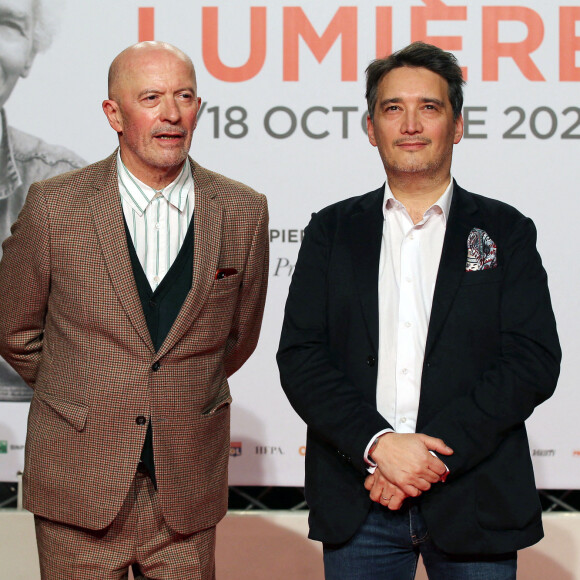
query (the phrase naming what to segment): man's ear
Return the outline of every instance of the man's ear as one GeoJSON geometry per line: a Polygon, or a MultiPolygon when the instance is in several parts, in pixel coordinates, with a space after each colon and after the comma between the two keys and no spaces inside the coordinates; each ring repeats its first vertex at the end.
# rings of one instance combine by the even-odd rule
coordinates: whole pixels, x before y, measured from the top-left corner
{"type": "Polygon", "coordinates": [[[455,123],[454,144],[458,144],[463,136],[464,126],[463,115],[462,117],[461,113],[455,121],[455,123]]]}
{"type": "Polygon", "coordinates": [[[376,148],[377,144],[375,137],[373,121],[371,120],[370,115],[367,115],[366,124],[367,122],[367,133],[370,144],[376,148]]]}
{"type": "Polygon", "coordinates": [[[103,101],[102,106],[104,112],[108,120],[111,127],[118,133],[123,133],[123,128],[122,117],[118,103],[115,100],[109,99],[103,101]]]}

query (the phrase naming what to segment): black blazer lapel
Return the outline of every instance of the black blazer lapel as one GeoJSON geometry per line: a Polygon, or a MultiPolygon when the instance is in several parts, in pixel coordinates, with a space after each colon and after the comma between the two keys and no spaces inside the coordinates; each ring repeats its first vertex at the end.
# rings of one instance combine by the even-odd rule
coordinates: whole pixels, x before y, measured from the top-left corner
{"type": "Polygon", "coordinates": [[[477,207],[469,193],[464,190],[455,182],[450,210],[436,282],[433,299],[425,351],[425,359],[426,361],[448,314],[464,274],[467,257],[467,239],[474,223],[474,215],[477,211],[477,207]]]}
{"type": "Polygon", "coordinates": [[[369,333],[370,339],[375,349],[378,349],[379,336],[378,283],[378,277],[381,243],[384,217],[381,209],[384,196],[384,186],[369,194],[361,201],[360,210],[352,214],[349,226],[349,234],[351,242],[351,246],[353,269],[355,276],[355,283],[358,289],[362,305],[362,309],[369,333]]]}

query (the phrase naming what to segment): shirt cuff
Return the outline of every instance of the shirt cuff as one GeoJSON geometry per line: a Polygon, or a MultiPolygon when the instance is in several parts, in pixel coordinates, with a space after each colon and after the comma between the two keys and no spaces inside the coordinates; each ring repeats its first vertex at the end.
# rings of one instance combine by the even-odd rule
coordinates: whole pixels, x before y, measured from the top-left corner
{"type": "Polygon", "coordinates": [[[370,450],[380,436],[386,433],[391,433],[395,431],[393,429],[387,428],[376,433],[371,439],[365,449],[364,456],[364,460],[367,465],[367,471],[372,474],[375,472],[377,465],[372,459],[369,455],[370,450]]]}

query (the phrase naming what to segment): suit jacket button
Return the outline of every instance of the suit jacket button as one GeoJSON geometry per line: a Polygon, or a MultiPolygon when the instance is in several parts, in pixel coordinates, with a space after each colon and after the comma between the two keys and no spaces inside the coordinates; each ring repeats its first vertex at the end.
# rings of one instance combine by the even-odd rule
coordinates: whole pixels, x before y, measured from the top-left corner
{"type": "Polygon", "coordinates": [[[145,416],[139,415],[141,416],[137,416],[135,421],[137,425],[139,425],[141,426],[146,424],[147,420],[145,416]]]}
{"type": "Polygon", "coordinates": [[[376,359],[374,356],[370,355],[367,358],[367,364],[370,368],[371,367],[375,366],[376,360],[376,359]]]}
{"type": "Polygon", "coordinates": [[[160,366],[161,366],[159,360],[152,365],[152,369],[154,372],[159,370],[160,366]]]}

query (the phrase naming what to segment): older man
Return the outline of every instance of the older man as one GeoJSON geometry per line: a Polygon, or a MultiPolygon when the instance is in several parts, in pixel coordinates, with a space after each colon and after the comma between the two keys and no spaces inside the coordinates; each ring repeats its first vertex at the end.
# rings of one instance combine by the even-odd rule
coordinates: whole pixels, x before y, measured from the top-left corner
{"type": "Polygon", "coordinates": [[[247,360],[257,344],[266,294],[268,254],[266,198],[247,187],[202,167],[187,157],[200,106],[193,63],[183,52],[165,43],[145,42],[126,49],[112,63],[109,75],[109,98],[103,102],[104,111],[119,140],[119,149],[103,162],[33,185],[11,236],[5,243],[0,270],[0,352],[34,390],[29,419],[24,476],[24,502],[35,518],[43,579],[116,579],[125,577],[127,567],[136,562],[147,577],[158,579],[211,579],[214,575],[215,526],[226,512],[230,393],[227,379],[247,360]]]}
{"type": "MultiPolygon", "coordinates": [[[[8,236],[10,228],[23,206],[26,194],[32,183],[85,165],[84,161],[65,148],[47,144],[38,138],[19,131],[7,125],[4,107],[19,79],[27,76],[37,53],[49,46],[51,37],[46,25],[45,8],[41,0],[0,0],[0,243],[8,236]]],[[[0,358],[0,401],[23,401],[31,399],[32,392],[18,375],[4,360],[0,358]]]]}
{"type": "Polygon", "coordinates": [[[327,580],[412,579],[420,552],[431,580],[515,580],[516,551],[542,538],[541,509],[535,486],[524,421],[555,390],[561,354],[544,270],[535,244],[536,234],[532,221],[507,204],[467,192],[451,178],[452,149],[462,139],[462,73],[454,56],[432,45],[415,43],[374,63],[367,68],[368,137],[380,155],[388,180],[378,190],[334,204],[314,215],[306,231],[290,289],[278,357],[282,383],[291,402],[307,424],[306,495],[310,508],[310,536],[324,543],[325,572],[327,580]]]}

